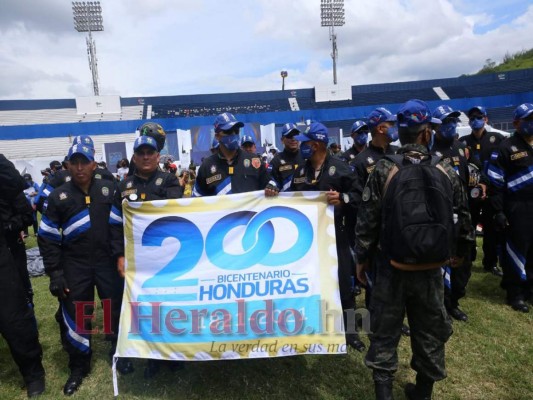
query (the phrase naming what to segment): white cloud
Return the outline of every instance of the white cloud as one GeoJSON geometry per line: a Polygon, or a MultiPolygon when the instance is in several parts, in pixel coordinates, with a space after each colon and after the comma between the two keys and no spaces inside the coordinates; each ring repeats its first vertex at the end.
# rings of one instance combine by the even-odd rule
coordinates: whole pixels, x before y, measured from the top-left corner
{"type": "MultiPolygon", "coordinates": [[[[101,93],[128,96],[167,95],[280,89],[281,83],[280,70],[287,70],[286,88],[310,87],[332,81],[329,30],[320,26],[320,2],[316,0],[235,0],[167,1],[115,0],[102,3],[105,31],[94,33],[97,51],[101,93]]],[[[350,84],[376,83],[457,76],[479,70],[486,59],[501,60],[505,54],[530,48],[533,31],[533,4],[526,11],[523,1],[492,1],[489,6],[480,0],[411,0],[380,2],[345,0],[346,25],[337,29],[339,54],[338,69],[339,82],[350,84]],[[508,13],[512,9],[525,11],[514,17],[508,13]]],[[[0,84],[0,99],[32,98],[66,98],[91,94],[92,83],[86,55],[85,35],[74,31],[70,6],[59,0],[41,0],[32,8],[20,6],[20,0],[3,0],[0,23],[0,64],[4,76],[0,84]]]]}

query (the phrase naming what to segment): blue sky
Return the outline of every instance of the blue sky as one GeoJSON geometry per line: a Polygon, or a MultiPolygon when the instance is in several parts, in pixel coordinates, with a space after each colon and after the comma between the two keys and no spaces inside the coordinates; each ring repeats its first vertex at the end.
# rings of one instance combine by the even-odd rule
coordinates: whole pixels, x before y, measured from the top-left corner
{"type": "MultiPolygon", "coordinates": [[[[320,26],[320,0],[101,0],[105,30],[94,34],[97,50],[101,94],[117,94],[124,97],[264,90],[281,89],[280,70],[287,70],[286,89],[307,88],[332,83],[331,51],[328,30],[320,26]]],[[[346,25],[337,29],[339,57],[338,76],[340,86],[459,76],[479,70],[488,58],[499,62],[505,54],[533,48],[533,0],[383,0],[345,0],[346,25]]],[[[0,7],[0,99],[70,98],[92,94],[92,83],[86,55],[85,35],[74,31],[70,3],[63,0],[2,0],[0,7]]]]}

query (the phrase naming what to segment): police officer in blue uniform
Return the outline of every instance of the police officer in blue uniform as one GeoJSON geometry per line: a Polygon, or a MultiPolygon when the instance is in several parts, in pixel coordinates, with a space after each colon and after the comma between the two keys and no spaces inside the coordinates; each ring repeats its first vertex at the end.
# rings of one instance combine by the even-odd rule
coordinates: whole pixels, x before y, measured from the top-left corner
{"type": "Polygon", "coordinates": [[[501,286],[507,291],[507,302],[515,310],[526,313],[530,311],[526,301],[532,302],[533,295],[533,146],[533,103],[525,103],[515,108],[513,124],[516,130],[514,135],[501,143],[498,151],[492,154],[488,172],[491,181],[490,196],[491,207],[494,211],[494,221],[497,230],[505,232],[505,245],[503,261],[503,275],[501,286]]]}
{"type": "MultiPolygon", "coordinates": [[[[472,133],[459,139],[466,145],[473,163],[479,166],[482,173],[486,174],[489,161],[492,153],[497,152],[498,147],[504,138],[500,133],[486,131],[485,126],[488,121],[487,113],[485,108],[481,106],[476,106],[469,109],[467,113],[469,120],[469,124],[472,129],[472,133]]],[[[470,201],[470,209],[473,226],[476,227],[480,222],[483,226],[483,252],[484,256],[482,262],[484,270],[498,276],[502,276],[502,271],[497,267],[498,257],[498,250],[502,243],[501,234],[495,231],[493,218],[495,213],[490,201],[481,198],[481,201],[470,201]]]]}
{"type": "Polygon", "coordinates": [[[268,168],[272,179],[270,183],[273,187],[271,188],[278,191],[286,191],[290,186],[294,171],[298,169],[299,166],[303,165],[303,159],[299,151],[299,143],[294,137],[300,133],[300,131],[294,123],[288,123],[283,125],[281,133],[281,140],[284,146],[283,151],[277,153],[273,158],[268,168]]]}
{"type": "Polygon", "coordinates": [[[341,159],[347,162],[351,162],[360,153],[367,147],[369,129],[367,124],[363,121],[359,120],[353,123],[351,130],[351,137],[353,141],[353,145],[340,156],[341,159]]]}
{"type": "Polygon", "coordinates": [[[294,172],[290,191],[325,191],[328,203],[334,206],[334,215],[338,261],[338,269],[339,289],[343,311],[346,341],[347,345],[362,353],[366,347],[360,340],[355,326],[348,326],[350,322],[354,322],[349,315],[355,308],[355,298],[353,289],[355,261],[350,249],[350,243],[351,233],[354,229],[353,221],[347,217],[356,214],[358,201],[359,203],[356,179],[349,166],[342,160],[330,154],[327,150],[329,140],[327,127],[318,122],[312,122],[307,129],[294,138],[300,142],[300,153],[306,161],[294,172]]]}
{"type": "MultiPolygon", "coordinates": [[[[12,356],[25,382],[28,397],[34,397],[43,393],[45,389],[45,373],[42,363],[42,349],[39,342],[37,326],[33,308],[28,306],[26,292],[12,256],[6,242],[4,235],[5,228],[4,221],[0,221],[0,333],[7,343],[12,356]]],[[[25,188],[24,181],[12,163],[0,153],[0,199],[9,203],[13,202],[25,188]]]]}
{"type": "Polygon", "coordinates": [[[396,118],[389,110],[383,107],[379,107],[370,113],[366,124],[370,131],[372,138],[367,148],[358,154],[350,163],[354,170],[360,191],[362,191],[370,174],[374,169],[377,162],[386,155],[396,153],[397,147],[390,144],[398,139],[398,131],[395,124],[396,118]]]}
{"type": "Polygon", "coordinates": [[[258,155],[245,152],[239,146],[239,129],[245,125],[236,119],[231,113],[222,113],[216,117],[214,124],[215,137],[219,142],[218,152],[205,159],[199,167],[193,191],[193,197],[219,195],[264,190],[270,179],[265,166],[258,155]]]}
{"type": "Polygon", "coordinates": [[[111,316],[111,332],[107,332],[107,337],[112,343],[112,347],[116,344],[122,291],[122,281],[116,269],[111,256],[109,222],[114,190],[114,185],[110,181],[94,179],[93,175],[96,168],[93,149],[86,145],[74,145],[69,152],[69,169],[72,179],[52,191],[48,198],[48,206],[42,218],[39,230],[38,241],[46,272],[50,277],[50,292],[59,299],[59,308],[55,317],[60,327],[61,339],[64,350],[68,353],[70,375],[63,389],[65,395],[73,395],[90,371],[91,354],[90,318],[84,320],[79,318],[76,304],[86,303],[85,315],[92,314],[95,285],[101,300],[110,302],[111,316]]]}

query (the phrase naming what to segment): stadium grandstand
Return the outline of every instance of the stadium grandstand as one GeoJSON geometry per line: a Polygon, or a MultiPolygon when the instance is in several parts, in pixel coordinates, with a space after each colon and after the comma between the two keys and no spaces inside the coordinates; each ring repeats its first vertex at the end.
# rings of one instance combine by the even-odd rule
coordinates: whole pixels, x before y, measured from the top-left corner
{"type": "MultiPolygon", "coordinates": [[[[121,98],[117,96],[105,96],[70,99],[28,100],[0,100],[0,138],[1,152],[11,159],[28,160],[38,157],[61,158],[76,135],[91,135],[95,141],[98,156],[99,150],[105,143],[122,142],[133,142],[136,128],[147,120],[154,120],[162,125],[167,132],[189,131],[194,127],[211,125],[215,115],[225,111],[231,112],[244,122],[262,125],[273,124],[277,127],[286,122],[322,121],[329,127],[342,129],[344,136],[349,135],[349,129],[355,119],[364,119],[376,106],[385,106],[394,112],[407,99],[418,98],[427,102],[432,108],[445,103],[455,109],[466,110],[475,105],[481,105],[487,108],[491,126],[508,131],[512,130],[512,112],[516,106],[525,102],[533,102],[533,68],[507,72],[417,81],[351,86],[351,99],[331,99],[327,101],[317,98],[316,88],[237,93],[121,98]]],[[[193,139],[190,149],[194,153],[196,143],[193,139]]]]}

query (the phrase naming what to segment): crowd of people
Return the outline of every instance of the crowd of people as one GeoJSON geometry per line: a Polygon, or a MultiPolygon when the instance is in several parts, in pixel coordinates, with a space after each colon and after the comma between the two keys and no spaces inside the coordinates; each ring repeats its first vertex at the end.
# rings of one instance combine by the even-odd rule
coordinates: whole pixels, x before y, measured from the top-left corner
{"type": "MultiPolygon", "coordinates": [[[[94,302],[95,287],[101,300],[108,303],[111,314],[106,338],[110,343],[110,357],[115,353],[125,270],[122,201],[146,201],[194,196],[214,196],[263,190],[266,197],[274,197],[285,191],[323,191],[328,204],[333,206],[337,249],[339,290],[343,309],[346,344],[361,353],[367,349],[359,336],[356,322],[348,317],[357,296],[364,287],[366,308],[370,311],[371,324],[370,345],[364,361],[373,372],[376,400],[392,399],[392,384],[398,365],[397,347],[402,334],[411,335],[412,367],[417,373],[416,383],[404,387],[408,399],[431,399],[434,382],[446,378],[444,347],[451,334],[451,319],[466,322],[469,315],[459,307],[459,300],[464,297],[476,255],[475,236],[477,226],[483,226],[483,269],[500,278],[507,302],[514,310],[526,313],[533,298],[533,242],[532,238],[533,202],[533,103],[519,105],[513,114],[514,134],[508,138],[486,130],[488,115],[481,105],[466,110],[472,133],[459,139],[456,130],[460,113],[444,104],[431,111],[423,100],[408,100],[395,114],[379,106],[365,120],[354,121],[351,133],[354,145],[342,154],[338,145],[331,145],[327,127],[313,120],[303,131],[290,121],[281,130],[282,151],[271,151],[268,157],[257,154],[254,138],[239,133],[244,124],[228,111],[216,116],[211,154],[199,166],[179,171],[172,159],[162,160],[160,154],[165,142],[164,129],[153,121],[143,125],[133,147],[135,155],[118,163],[116,176],[95,161],[94,143],[89,136],[76,136],[63,162],[54,161],[42,173],[45,178],[40,188],[27,173],[22,177],[10,162],[0,155],[2,237],[0,241],[2,277],[0,291],[4,306],[0,310],[0,329],[23,376],[29,397],[39,396],[45,389],[45,378],[33,304],[33,293],[25,263],[23,238],[32,224],[36,232],[37,212],[42,214],[37,241],[50,282],[49,291],[59,300],[56,316],[63,348],[68,355],[69,377],[62,390],[66,396],[75,393],[91,370],[91,320],[76,318],[77,304],[94,302]],[[402,147],[391,145],[399,139],[402,147]]],[[[165,363],[174,369],[183,367],[182,363],[148,360],[143,375],[151,379],[165,363]]],[[[122,375],[134,372],[134,365],[130,359],[118,358],[117,369],[122,375]]]]}

